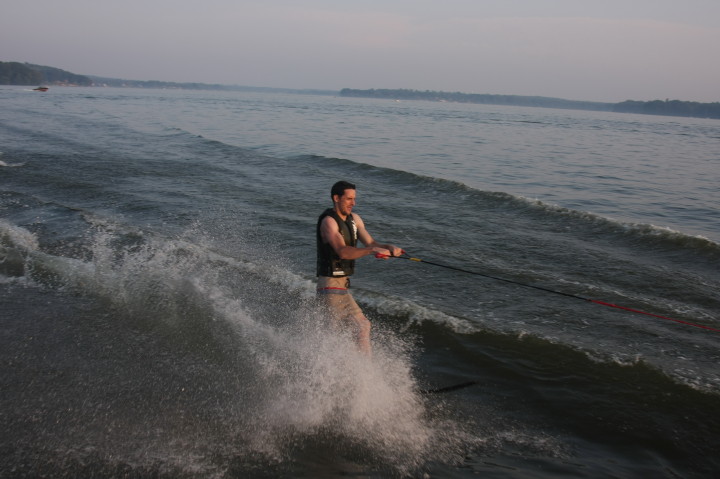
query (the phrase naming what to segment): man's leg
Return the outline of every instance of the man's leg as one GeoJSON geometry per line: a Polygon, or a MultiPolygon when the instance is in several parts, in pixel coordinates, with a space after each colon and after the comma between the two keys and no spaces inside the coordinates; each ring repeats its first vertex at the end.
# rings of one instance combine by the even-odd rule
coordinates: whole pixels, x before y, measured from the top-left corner
{"type": "Polygon", "coordinates": [[[371,355],[371,323],[365,316],[346,287],[348,281],[344,278],[327,278],[321,277],[318,282],[318,295],[325,305],[335,327],[343,331],[350,331],[360,351],[368,355],[371,355]]]}

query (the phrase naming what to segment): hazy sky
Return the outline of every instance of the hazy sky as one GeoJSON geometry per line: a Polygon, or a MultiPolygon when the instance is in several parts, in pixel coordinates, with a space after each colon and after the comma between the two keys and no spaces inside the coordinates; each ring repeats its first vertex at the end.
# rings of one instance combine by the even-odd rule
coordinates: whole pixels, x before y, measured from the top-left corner
{"type": "Polygon", "coordinates": [[[215,83],[251,86],[328,89],[355,88],[401,88],[499,94],[535,95],[584,100],[608,101],[670,99],[709,102],[720,101],[720,0],[357,0],[3,0],[0,6],[0,61],[18,61],[53,66],[76,73],[128,79],[215,83]]]}

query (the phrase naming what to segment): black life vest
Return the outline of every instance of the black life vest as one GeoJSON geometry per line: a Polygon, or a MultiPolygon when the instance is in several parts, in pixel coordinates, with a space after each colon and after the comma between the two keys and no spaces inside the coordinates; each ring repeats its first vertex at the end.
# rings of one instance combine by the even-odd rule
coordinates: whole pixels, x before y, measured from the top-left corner
{"type": "Polygon", "coordinates": [[[330,244],[323,241],[321,233],[321,223],[327,216],[331,216],[337,223],[339,231],[343,237],[345,245],[355,247],[357,243],[357,229],[351,213],[344,222],[337,214],[334,209],[328,209],[319,216],[316,228],[317,254],[317,276],[340,277],[353,275],[355,260],[344,260],[339,257],[330,244]]]}

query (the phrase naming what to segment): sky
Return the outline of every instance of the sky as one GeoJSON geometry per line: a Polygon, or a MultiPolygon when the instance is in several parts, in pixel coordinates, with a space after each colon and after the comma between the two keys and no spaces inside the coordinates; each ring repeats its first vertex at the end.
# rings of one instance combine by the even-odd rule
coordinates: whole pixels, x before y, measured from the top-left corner
{"type": "Polygon", "coordinates": [[[542,96],[579,100],[617,102],[630,99],[642,101],[671,99],[706,102],[720,102],[720,0],[359,0],[18,0],[3,0],[0,10],[0,61],[17,61],[57,67],[74,73],[115,78],[301,89],[394,88],[456,92],[542,96]]]}

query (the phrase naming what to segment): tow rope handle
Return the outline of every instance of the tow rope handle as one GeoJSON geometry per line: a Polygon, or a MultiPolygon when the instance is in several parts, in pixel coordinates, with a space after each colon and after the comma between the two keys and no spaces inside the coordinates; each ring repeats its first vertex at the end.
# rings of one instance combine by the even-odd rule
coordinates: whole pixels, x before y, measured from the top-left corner
{"type": "Polygon", "coordinates": [[[408,255],[407,254],[404,250],[401,250],[401,255],[399,256],[380,254],[382,253],[375,253],[375,258],[380,259],[395,258],[399,258],[410,259],[416,261],[421,261],[419,262],[423,261],[417,258],[406,258],[404,257],[408,255]]]}

